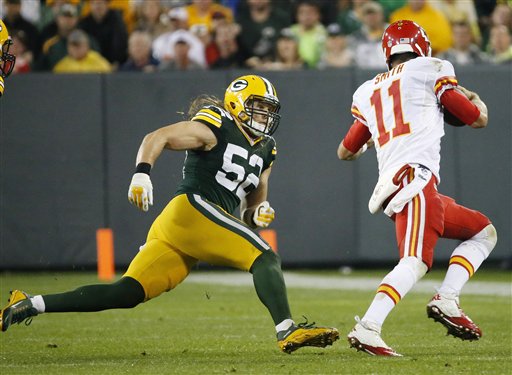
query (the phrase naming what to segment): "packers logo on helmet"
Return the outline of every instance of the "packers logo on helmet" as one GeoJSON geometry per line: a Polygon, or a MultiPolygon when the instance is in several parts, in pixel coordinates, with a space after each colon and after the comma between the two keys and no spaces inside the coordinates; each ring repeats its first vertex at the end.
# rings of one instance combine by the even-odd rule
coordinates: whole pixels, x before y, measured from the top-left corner
{"type": "Polygon", "coordinates": [[[234,117],[237,122],[254,134],[259,135],[270,135],[274,133],[278,126],[280,121],[279,109],[280,105],[275,88],[267,79],[256,75],[247,75],[235,79],[228,87],[225,94],[224,101],[225,108],[234,117]]]}
{"type": "Polygon", "coordinates": [[[0,22],[0,75],[3,79],[10,75],[14,67],[16,58],[15,56],[9,53],[9,49],[12,44],[11,38],[5,25],[1,19],[0,22]]]}
{"type": "Polygon", "coordinates": [[[247,81],[242,79],[241,79],[234,81],[230,86],[231,91],[235,92],[240,91],[246,88],[248,85],[247,81]]]}

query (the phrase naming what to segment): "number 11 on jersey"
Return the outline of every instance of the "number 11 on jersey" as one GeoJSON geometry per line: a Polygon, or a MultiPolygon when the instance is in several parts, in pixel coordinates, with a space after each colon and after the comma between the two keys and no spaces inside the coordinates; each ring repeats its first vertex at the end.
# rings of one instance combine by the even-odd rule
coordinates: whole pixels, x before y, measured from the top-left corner
{"type": "Polygon", "coordinates": [[[400,79],[393,81],[388,90],[388,97],[393,101],[393,111],[395,126],[390,133],[386,128],[386,124],[384,123],[383,112],[383,105],[381,92],[380,88],[375,90],[371,96],[370,101],[375,110],[376,122],[379,135],[378,140],[379,146],[381,147],[390,141],[390,139],[401,135],[408,134],[411,132],[409,123],[405,123],[403,117],[402,105],[400,87],[400,79]]]}

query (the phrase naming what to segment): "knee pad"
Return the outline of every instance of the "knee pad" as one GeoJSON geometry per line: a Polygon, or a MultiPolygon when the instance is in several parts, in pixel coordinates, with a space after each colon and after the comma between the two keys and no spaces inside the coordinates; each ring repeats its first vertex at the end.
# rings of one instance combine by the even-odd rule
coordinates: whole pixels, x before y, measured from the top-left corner
{"type": "Polygon", "coordinates": [[[483,252],[483,255],[487,258],[495,246],[497,242],[497,233],[495,227],[491,224],[489,224],[477,234],[467,241],[474,241],[481,245],[477,247],[483,252]]]}
{"type": "Polygon", "coordinates": [[[428,269],[427,265],[420,259],[416,257],[410,256],[406,257],[405,257],[400,260],[399,265],[401,265],[407,268],[411,273],[414,277],[416,282],[422,278],[426,273],[428,269]]]}

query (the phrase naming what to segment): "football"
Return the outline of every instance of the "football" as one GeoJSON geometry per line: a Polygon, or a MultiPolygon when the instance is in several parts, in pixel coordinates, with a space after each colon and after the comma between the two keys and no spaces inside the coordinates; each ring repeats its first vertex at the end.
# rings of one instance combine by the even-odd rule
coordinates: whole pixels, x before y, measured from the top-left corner
{"type": "Polygon", "coordinates": [[[465,126],[466,124],[460,120],[454,115],[445,108],[443,109],[444,115],[444,122],[452,126],[459,127],[465,126]]]}

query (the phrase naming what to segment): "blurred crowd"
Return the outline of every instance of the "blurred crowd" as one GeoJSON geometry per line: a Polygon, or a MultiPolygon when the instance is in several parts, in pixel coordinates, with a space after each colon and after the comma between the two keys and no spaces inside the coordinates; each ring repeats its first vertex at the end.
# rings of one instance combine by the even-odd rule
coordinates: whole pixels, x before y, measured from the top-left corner
{"type": "Polygon", "coordinates": [[[417,22],[426,30],[432,43],[433,55],[451,61],[454,65],[489,64],[512,64],[512,0],[500,0],[218,0],[2,0],[0,14],[13,40],[12,52],[18,57],[14,73],[25,73],[33,71],[52,71],[56,73],[133,71],[137,72],[243,68],[259,70],[325,69],[354,66],[387,70],[381,48],[381,36],[388,24],[400,19],[409,19],[417,22]]]}

